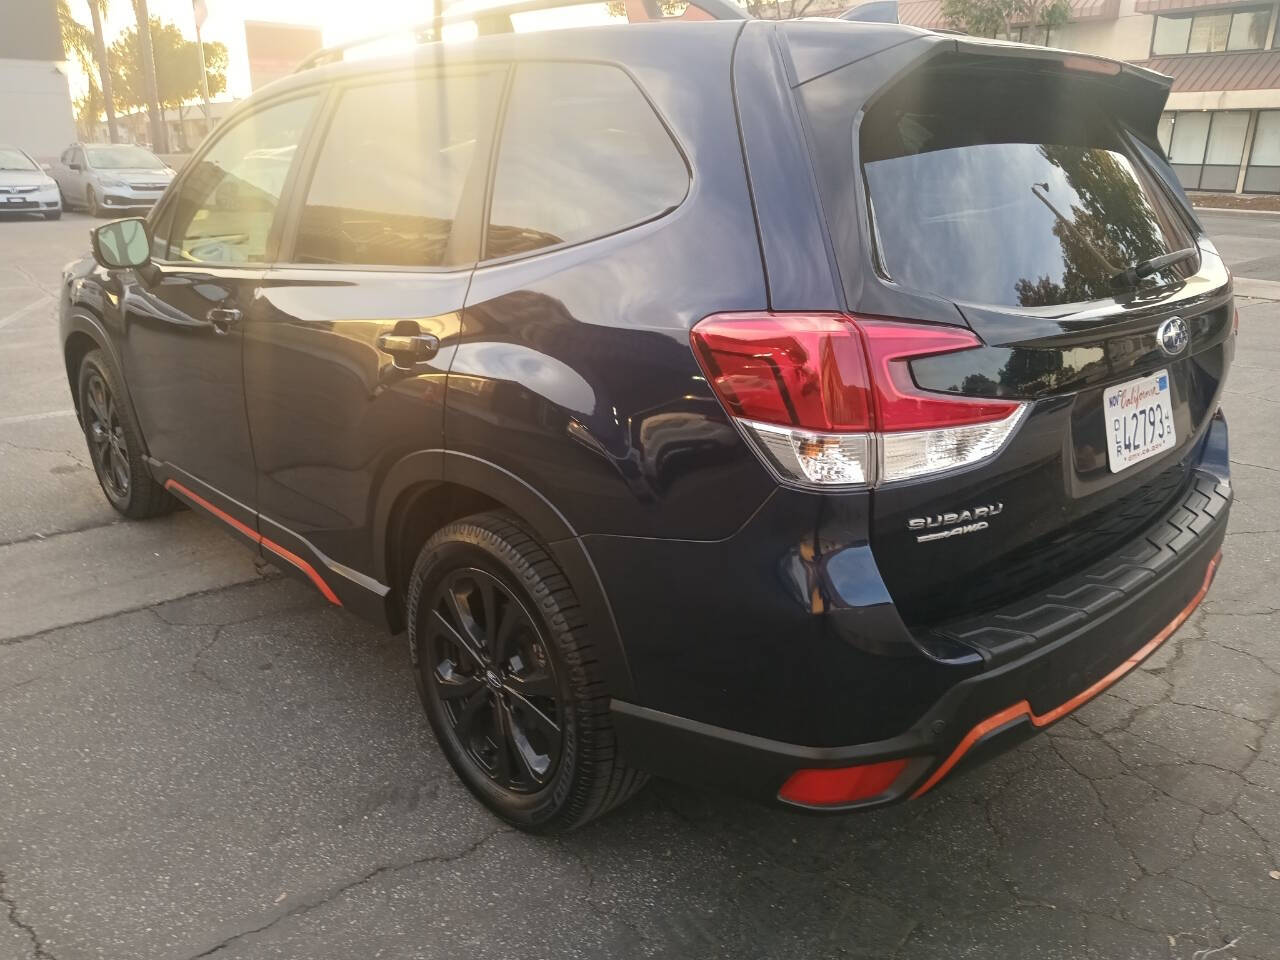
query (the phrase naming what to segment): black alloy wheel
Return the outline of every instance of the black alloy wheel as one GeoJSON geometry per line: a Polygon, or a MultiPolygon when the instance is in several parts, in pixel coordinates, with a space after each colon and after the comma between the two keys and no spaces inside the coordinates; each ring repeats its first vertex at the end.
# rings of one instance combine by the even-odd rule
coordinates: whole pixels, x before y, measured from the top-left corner
{"type": "Polygon", "coordinates": [[[573,588],[552,556],[517,516],[497,511],[471,515],[444,525],[423,544],[408,579],[405,604],[411,660],[420,698],[441,750],[465,786],[494,813],[522,829],[540,834],[571,831],[624,802],[642,788],[648,777],[621,757],[611,715],[611,695],[603,676],[602,655],[573,588]]]}
{"type": "Polygon", "coordinates": [[[107,494],[114,502],[128,502],[132,481],[129,451],[124,429],[113,393],[98,370],[91,370],[87,379],[85,395],[86,409],[84,413],[85,428],[96,472],[107,494]]]}
{"type": "Polygon", "coordinates": [[[425,666],[456,741],[469,758],[499,787],[522,795],[544,789],[554,775],[562,753],[564,716],[559,699],[555,668],[540,631],[520,600],[497,577],[471,566],[452,572],[437,588],[430,602],[430,619],[424,626],[425,666]]]}
{"type": "Polygon", "coordinates": [[[101,350],[91,350],[82,359],[76,381],[78,388],[78,412],[95,472],[107,499],[118,512],[134,520],[162,515],[174,509],[178,503],[149,472],[144,456],[145,448],[141,432],[125,393],[121,387],[121,378],[109,356],[101,350]]]}

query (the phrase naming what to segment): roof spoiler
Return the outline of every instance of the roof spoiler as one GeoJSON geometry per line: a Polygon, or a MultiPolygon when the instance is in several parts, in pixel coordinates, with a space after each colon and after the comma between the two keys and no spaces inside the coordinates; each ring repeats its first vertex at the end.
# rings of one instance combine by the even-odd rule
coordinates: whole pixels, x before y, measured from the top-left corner
{"type": "MultiPolygon", "coordinates": [[[[480,36],[515,32],[512,20],[513,15],[544,10],[590,5],[605,0],[515,0],[511,2],[446,12],[420,24],[380,33],[323,48],[309,55],[299,63],[295,72],[343,60],[348,51],[389,39],[410,36],[414,44],[427,44],[439,41],[446,26],[459,23],[474,23],[480,36]]],[[[687,9],[679,16],[665,17],[658,0],[623,0],[625,12],[630,23],[670,20],[740,20],[750,18],[746,11],[729,0],[690,0],[687,9]]]]}

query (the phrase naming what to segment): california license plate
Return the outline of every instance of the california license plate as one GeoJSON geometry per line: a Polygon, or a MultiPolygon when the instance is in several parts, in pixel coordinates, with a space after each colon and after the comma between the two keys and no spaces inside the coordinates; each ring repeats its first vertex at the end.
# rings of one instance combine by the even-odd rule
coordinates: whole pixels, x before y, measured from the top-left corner
{"type": "Polygon", "coordinates": [[[1168,370],[1160,370],[1152,375],[1112,387],[1105,391],[1103,404],[1110,471],[1118,472],[1175,446],[1176,442],[1168,370]]]}

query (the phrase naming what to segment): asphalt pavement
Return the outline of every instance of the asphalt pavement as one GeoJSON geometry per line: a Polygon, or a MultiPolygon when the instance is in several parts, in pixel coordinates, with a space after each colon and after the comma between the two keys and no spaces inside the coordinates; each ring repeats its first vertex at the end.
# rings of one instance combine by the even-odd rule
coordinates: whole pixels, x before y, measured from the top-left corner
{"type": "Polygon", "coordinates": [[[52,311],[60,266],[86,249],[89,218],[69,213],[61,222],[0,221],[0,960],[108,960],[629,957],[732,958],[1160,958],[1210,960],[1280,957],[1280,391],[1280,218],[1205,216],[1241,283],[1239,350],[1226,394],[1236,495],[1222,567],[1207,599],[1182,629],[1136,672],[1048,732],[917,802],[858,816],[808,818],[673,784],[655,783],[622,810],[569,837],[548,840],[520,835],[485,813],[456,782],[420,713],[404,644],[327,605],[305,585],[274,575],[208,519],[186,512],[148,523],[120,523],[99,491],[73,414],[52,311]]]}

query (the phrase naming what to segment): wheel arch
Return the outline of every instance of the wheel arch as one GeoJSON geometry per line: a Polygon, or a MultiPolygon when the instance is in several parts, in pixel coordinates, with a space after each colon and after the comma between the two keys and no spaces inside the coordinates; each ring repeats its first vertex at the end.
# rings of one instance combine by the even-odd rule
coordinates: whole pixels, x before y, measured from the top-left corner
{"type": "Polygon", "coordinates": [[[462,517],[488,510],[502,510],[514,515],[553,556],[575,590],[591,628],[611,695],[618,697],[633,697],[633,685],[614,615],[594,564],[569,522],[539,491],[514,474],[481,458],[452,451],[433,450],[411,453],[392,466],[379,489],[374,510],[372,555],[376,566],[375,577],[390,588],[386,598],[388,619],[394,631],[402,630],[406,583],[420,547],[438,529],[462,517]]]}
{"type": "MultiPolygon", "coordinates": [[[[109,336],[98,318],[81,310],[75,310],[68,315],[63,343],[64,364],[78,420],[81,414],[78,384],[80,368],[86,355],[96,349],[104,350],[123,376],[123,368],[109,336]]],[[[122,384],[126,391],[128,384],[122,384]]]]}

